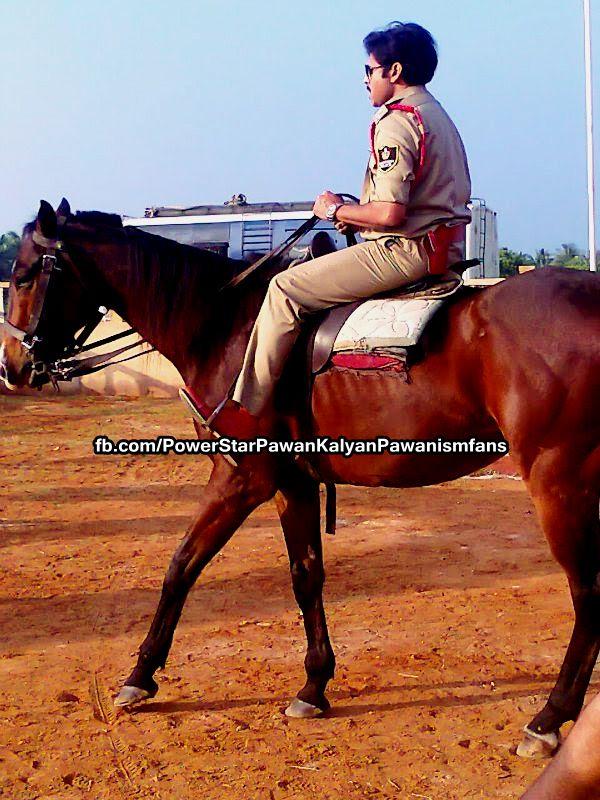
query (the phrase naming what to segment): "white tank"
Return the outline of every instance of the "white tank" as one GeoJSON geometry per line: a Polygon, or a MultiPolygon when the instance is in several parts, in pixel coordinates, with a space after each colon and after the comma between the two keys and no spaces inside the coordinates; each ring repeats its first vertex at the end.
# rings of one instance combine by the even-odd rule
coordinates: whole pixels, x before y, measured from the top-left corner
{"type": "Polygon", "coordinates": [[[479,198],[473,198],[469,204],[473,219],[466,229],[466,259],[479,259],[481,264],[466,271],[463,276],[470,279],[499,277],[499,261],[497,223],[497,213],[485,205],[485,201],[479,198]]]}

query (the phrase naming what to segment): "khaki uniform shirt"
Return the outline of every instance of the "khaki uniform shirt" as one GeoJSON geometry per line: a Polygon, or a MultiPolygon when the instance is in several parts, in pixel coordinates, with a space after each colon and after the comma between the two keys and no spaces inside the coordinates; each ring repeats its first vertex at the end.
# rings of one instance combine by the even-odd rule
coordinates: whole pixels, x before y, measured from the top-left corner
{"type": "MultiPolygon", "coordinates": [[[[400,95],[379,108],[374,117],[374,151],[371,155],[366,173],[360,203],[375,201],[396,202],[406,206],[406,217],[398,228],[384,231],[366,230],[361,232],[362,238],[369,239],[393,236],[412,238],[420,237],[444,223],[468,223],[472,217],[466,203],[470,200],[471,185],[465,149],[455,125],[437,100],[422,86],[410,86],[400,95]],[[424,125],[422,127],[414,113],[386,108],[394,102],[418,108],[424,125]],[[424,136],[424,163],[419,165],[424,136]]],[[[463,243],[457,243],[454,261],[462,257],[463,243]]]]}

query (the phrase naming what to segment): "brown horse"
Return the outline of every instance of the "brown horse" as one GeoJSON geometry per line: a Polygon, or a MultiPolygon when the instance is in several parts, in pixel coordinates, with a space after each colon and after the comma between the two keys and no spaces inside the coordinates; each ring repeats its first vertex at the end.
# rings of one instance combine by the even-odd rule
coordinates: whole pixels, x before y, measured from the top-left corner
{"type": "MultiPolygon", "coordinates": [[[[561,268],[532,272],[484,290],[463,290],[436,316],[427,333],[426,358],[413,366],[410,384],[391,373],[364,374],[331,366],[316,377],[312,399],[312,427],[315,434],[363,440],[383,436],[393,439],[506,440],[526,482],[554,556],[567,573],[575,611],[574,630],[558,680],[545,706],[529,724],[529,751],[554,750],[561,725],[579,714],[600,646],[600,313],[600,276],[561,268]]],[[[93,212],[71,215],[65,200],[57,214],[43,201],[37,219],[25,228],[10,285],[9,322],[24,330],[38,307],[46,253],[55,252],[60,271],[51,278],[36,333],[35,360],[46,362],[56,357],[100,303],[115,310],[177,367],[188,386],[212,408],[223,397],[237,371],[270,275],[254,276],[234,290],[219,290],[241,268],[238,263],[122,226],[118,218],[93,212]]],[[[154,672],[164,666],[187,594],[201,572],[257,506],[275,496],[288,551],[294,592],[302,612],[307,638],[306,683],[286,712],[292,716],[314,716],[330,707],[324,692],[334,672],[334,656],[328,634],[322,598],[324,575],[321,544],[318,483],[288,457],[264,453],[246,456],[235,469],[217,454],[210,479],[202,494],[200,510],[168,567],[158,608],[133,670],[117,701],[126,706],[157,694],[154,672]]],[[[429,455],[386,454],[351,457],[323,454],[314,459],[320,474],[335,483],[393,487],[423,486],[465,475],[498,458],[491,454],[429,455]]],[[[283,438],[298,435],[304,410],[293,360],[277,395],[272,423],[283,438]]],[[[6,383],[24,386],[32,376],[32,357],[13,335],[4,335],[0,366],[6,383]]]]}

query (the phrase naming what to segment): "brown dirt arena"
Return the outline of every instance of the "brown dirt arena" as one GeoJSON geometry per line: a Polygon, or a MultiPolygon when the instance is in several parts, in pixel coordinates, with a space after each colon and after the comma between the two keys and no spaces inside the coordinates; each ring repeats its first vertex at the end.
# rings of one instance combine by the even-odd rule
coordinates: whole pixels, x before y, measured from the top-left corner
{"type": "Polygon", "coordinates": [[[340,488],[338,535],[326,538],[326,607],[339,668],[330,686],[331,716],[316,721],[288,720],[281,711],[303,683],[304,632],[290,586],[285,550],[272,503],[257,511],[204,573],[188,601],[165,672],[159,673],[160,695],[135,712],[115,715],[109,701],[130,669],[155,607],[167,563],[191,516],[208,474],[208,460],[181,456],[97,457],[92,454],[91,439],[101,432],[113,437],[192,436],[192,427],[176,400],[0,396],[0,453],[4,487],[0,510],[0,797],[28,800],[36,798],[223,798],[259,800],[391,798],[430,800],[517,798],[543,767],[539,762],[522,762],[512,752],[521,732],[550,689],[566,647],[572,619],[565,578],[550,557],[522,482],[506,478],[457,481],[437,487],[403,490],[340,488]]]}

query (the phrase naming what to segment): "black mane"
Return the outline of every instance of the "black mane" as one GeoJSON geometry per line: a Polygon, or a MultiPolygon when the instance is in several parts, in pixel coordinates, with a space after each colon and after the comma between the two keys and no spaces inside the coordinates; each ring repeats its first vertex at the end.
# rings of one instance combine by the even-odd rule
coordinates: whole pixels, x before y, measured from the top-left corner
{"type": "MultiPolygon", "coordinates": [[[[248,262],[230,259],[211,251],[180,243],[132,226],[123,226],[120,215],[94,211],[79,211],[68,218],[64,238],[68,246],[69,239],[68,230],[69,225],[93,229],[89,239],[121,245],[123,252],[119,256],[119,266],[126,269],[127,295],[136,299],[136,310],[147,322],[149,336],[158,335],[160,331],[171,329],[176,332],[182,320],[211,316],[219,328],[228,328],[233,322],[231,306],[240,302],[233,299],[232,293],[245,294],[259,286],[264,286],[273,273],[274,269],[260,270],[260,274],[245,281],[238,289],[222,291],[223,287],[237,274],[248,266],[248,262]]],[[[35,220],[24,227],[24,234],[31,233],[37,224],[35,220]]]]}
{"type": "Polygon", "coordinates": [[[240,304],[231,294],[245,294],[258,285],[268,282],[270,270],[263,272],[255,279],[250,279],[237,289],[222,291],[223,287],[237,274],[249,265],[246,261],[230,259],[217,253],[181,243],[140,229],[134,226],[122,226],[119,216],[97,212],[78,212],[73,222],[95,227],[103,240],[122,242],[124,249],[123,257],[127,270],[127,295],[136,298],[137,310],[141,311],[148,327],[148,335],[158,337],[161,331],[170,330],[177,332],[182,322],[202,318],[205,323],[211,317],[215,326],[224,333],[234,324],[233,307],[240,304]]]}
{"type": "Polygon", "coordinates": [[[91,226],[104,226],[122,228],[123,226],[121,215],[97,211],[77,211],[75,215],[70,216],[67,221],[72,221],[91,226]]]}

